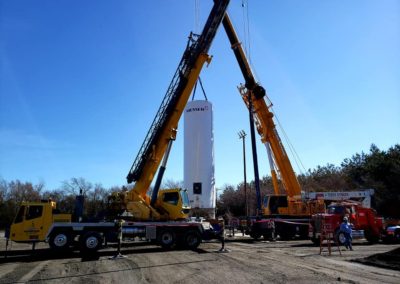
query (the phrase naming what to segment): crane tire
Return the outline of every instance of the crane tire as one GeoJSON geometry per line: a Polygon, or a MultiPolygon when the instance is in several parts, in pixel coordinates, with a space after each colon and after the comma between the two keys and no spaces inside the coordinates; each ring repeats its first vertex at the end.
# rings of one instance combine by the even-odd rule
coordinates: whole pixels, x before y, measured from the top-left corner
{"type": "Polygon", "coordinates": [[[50,236],[49,241],[49,245],[51,249],[60,251],[63,250],[67,250],[70,246],[72,242],[72,236],[69,232],[65,231],[56,231],[58,232],[53,232],[50,236]]]}
{"type": "Polygon", "coordinates": [[[371,230],[365,230],[364,233],[364,235],[367,241],[371,244],[378,243],[379,241],[379,235],[374,234],[371,230]]]}
{"type": "Polygon", "coordinates": [[[169,249],[173,247],[175,244],[176,240],[176,236],[174,232],[170,229],[166,228],[164,230],[163,228],[157,236],[157,241],[160,246],[165,249],[169,249]]]}
{"type": "Polygon", "coordinates": [[[79,242],[80,240],[80,245],[81,251],[88,252],[94,252],[98,251],[101,247],[103,240],[102,236],[97,232],[90,231],[80,237],[79,242]]]}
{"type": "Polygon", "coordinates": [[[186,248],[192,250],[196,249],[200,244],[202,240],[199,232],[194,230],[189,230],[189,231],[185,233],[183,239],[185,249],[186,248]]]}

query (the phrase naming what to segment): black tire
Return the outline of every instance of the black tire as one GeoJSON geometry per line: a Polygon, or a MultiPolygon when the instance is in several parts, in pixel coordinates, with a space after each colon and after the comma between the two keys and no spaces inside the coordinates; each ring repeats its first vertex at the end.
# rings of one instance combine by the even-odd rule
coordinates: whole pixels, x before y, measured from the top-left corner
{"type": "Polygon", "coordinates": [[[267,241],[274,241],[275,239],[275,235],[273,231],[269,231],[263,234],[263,239],[267,241]]]}
{"type": "Polygon", "coordinates": [[[339,245],[343,245],[344,246],[346,241],[346,237],[344,233],[345,232],[342,232],[338,230],[337,232],[336,230],[335,236],[336,240],[339,245]]]}
{"type": "Polygon", "coordinates": [[[319,246],[320,244],[320,238],[314,237],[312,237],[311,240],[315,246],[319,246]]]}
{"type": "Polygon", "coordinates": [[[279,233],[280,240],[284,241],[288,241],[293,239],[294,237],[294,235],[290,232],[280,232],[280,235],[279,233]]]}
{"type": "Polygon", "coordinates": [[[192,250],[196,249],[200,244],[202,240],[201,237],[200,233],[194,230],[189,230],[191,231],[186,232],[183,238],[183,244],[185,248],[192,250]]]}
{"type": "Polygon", "coordinates": [[[308,226],[304,226],[304,225],[300,227],[299,233],[299,237],[301,240],[305,240],[309,239],[308,230],[308,226]]]}
{"type": "Polygon", "coordinates": [[[80,237],[79,242],[80,240],[80,245],[81,251],[86,252],[94,252],[98,251],[101,247],[103,242],[103,238],[102,237],[99,233],[95,232],[87,232],[87,233],[80,237]]]}
{"type": "Polygon", "coordinates": [[[72,236],[69,232],[63,231],[59,231],[51,234],[49,241],[49,245],[51,249],[59,251],[63,250],[67,250],[70,246],[72,242],[72,236]]]}
{"type": "Polygon", "coordinates": [[[395,232],[394,239],[395,244],[396,243],[400,243],[400,230],[396,230],[395,232]]]}
{"type": "Polygon", "coordinates": [[[371,244],[373,244],[379,242],[379,236],[375,234],[369,230],[365,230],[364,234],[367,241],[371,244]]]}
{"type": "Polygon", "coordinates": [[[160,246],[165,249],[169,249],[173,247],[175,244],[176,240],[176,236],[174,232],[170,229],[164,229],[162,230],[161,230],[157,237],[157,241],[160,246]]]}
{"type": "Polygon", "coordinates": [[[250,237],[254,239],[253,240],[257,241],[258,240],[260,239],[261,235],[261,234],[257,232],[252,232],[254,233],[250,233],[250,237]]]}

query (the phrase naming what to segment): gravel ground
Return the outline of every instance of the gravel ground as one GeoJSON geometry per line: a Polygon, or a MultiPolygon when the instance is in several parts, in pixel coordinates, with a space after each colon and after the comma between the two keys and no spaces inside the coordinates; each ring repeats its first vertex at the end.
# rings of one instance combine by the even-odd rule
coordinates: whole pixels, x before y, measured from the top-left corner
{"type": "Polygon", "coordinates": [[[229,252],[219,253],[220,244],[216,242],[202,243],[197,251],[176,250],[172,251],[164,251],[158,247],[139,242],[124,245],[122,251],[124,258],[113,260],[116,251],[115,247],[109,247],[101,251],[95,256],[82,256],[78,252],[54,253],[49,250],[46,244],[39,244],[33,253],[30,245],[14,243],[5,258],[5,240],[0,238],[0,283],[143,283],[332,283],[340,282],[349,283],[400,283],[400,272],[393,259],[398,258],[400,245],[388,245],[382,244],[368,245],[363,241],[355,241],[353,251],[342,250],[340,255],[337,247],[333,247],[331,256],[326,249],[319,255],[319,248],[312,245],[310,241],[269,242],[253,242],[249,239],[238,237],[228,239],[227,246],[229,252]],[[376,259],[380,262],[373,266],[376,259]]]}

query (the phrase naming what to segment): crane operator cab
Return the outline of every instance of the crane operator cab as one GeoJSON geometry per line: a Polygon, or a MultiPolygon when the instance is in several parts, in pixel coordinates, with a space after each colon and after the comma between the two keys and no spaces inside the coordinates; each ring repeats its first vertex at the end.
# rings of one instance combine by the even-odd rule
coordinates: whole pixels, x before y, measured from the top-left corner
{"type": "Polygon", "coordinates": [[[265,197],[264,195],[263,206],[263,215],[267,215],[288,214],[288,200],[286,195],[266,195],[265,197]]]}
{"type": "Polygon", "coordinates": [[[161,211],[165,211],[168,212],[169,217],[173,220],[186,219],[191,208],[190,207],[187,191],[179,188],[174,189],[170,189],[160,190],[155,207],[158,209],[161,208],[161,211]]]}
{"type": "Polygon", "coordinates": [[[263,202],[263,214],[268,216],[269,215],[290,215],[307,216],[313,214],[320,213],[324,213],[326,208],[323,200],[318,199],[312,200],[303,200],[297,197],[290,197],[286,195],[265,195],[263,202]]]}
{"type": "Polygon", "coordinates": [[[153,205],[150,205],[149,197],[147,194],[145,200],[133,190],[127,193],[128,196],[124,202],[126,202],[126,211],[136,220],[164,220],[162,221],[169,220],[174,221],[187,219],[190,208],[188,195],[186,190],[183,190],[179,188],[175,188],[171,189],[164,189],[159,191],[153,205]]]}

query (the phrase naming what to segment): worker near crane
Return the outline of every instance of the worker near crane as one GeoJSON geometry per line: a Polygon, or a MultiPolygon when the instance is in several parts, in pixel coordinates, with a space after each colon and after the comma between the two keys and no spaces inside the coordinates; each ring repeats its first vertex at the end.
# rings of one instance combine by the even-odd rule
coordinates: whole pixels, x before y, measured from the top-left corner
{"type": "Polygon", "coordinates": [[[219,217],[218,219],[217,228],[213,228],[217,230],[217,236],[220,241],[221,241],[221,245],[222,245],[219,251],[220,252],[227,252],[229,251],[225,249],[225,222],[223,217],[219,217]]]}
{"type": "Polygon", "coordinates": [[[116,220],[117,232],[118,232],[117,239],[118,243],[117,244],[117,254],[110,258],[110,259],[114,259],[125,258],[125,256],[121,254],[121,245],[123,236],[122,232],[122,228],[124,221],[125,220],[120,219],[118,220],[116,220]]]}
{"type": "Polygon", "coordinates": [[[345,237],[345,242],[344,244],[347,250],[348,249],[353,250],[352,245],[352,230],[351,225],[349,222],[348,216],[344,216],[343,221],[340,226],[340,231],[343,232],[343,233],[345,237]]]}

